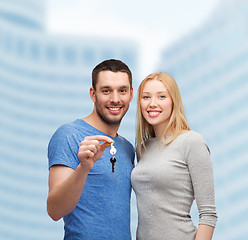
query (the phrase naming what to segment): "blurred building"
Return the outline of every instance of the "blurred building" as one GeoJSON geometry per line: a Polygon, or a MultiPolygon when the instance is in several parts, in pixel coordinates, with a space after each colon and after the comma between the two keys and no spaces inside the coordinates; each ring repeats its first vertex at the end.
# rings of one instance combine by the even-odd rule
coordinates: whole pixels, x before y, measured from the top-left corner
{"type": "Polygon", "coordinates": [[[214,168],[217,211],[219,216],[213,239],[223,240],[247,240],[248,232],[248,193],[247,189],[248,183],[248,69],[248,2],[244,0],[223,0],[216,10],[202,26],[172,45],[162,53],[160,64],[157,70],[170,73],[177,81],[182,95],[187,117],[192,128],[203,135],[211,150],[214,168]]]}
{"type": "MultiPolygon", "coordinates": [[[[9,0],[0,2],[0,240],[33,240],[44,239],[49,240],[62,239],[63,231],[62,221],[54,222],[49,218],[46,212],[46,201],[48,189],[47,144],[54,131],[62,124],[85,116],[91,113],[93,106],[89,96],[89,89],[91,85],[91,71],[98,63],[106,59],[115,58],[124,61],[134,73],[134,79],[137,71],[137,53],[138,49],[136,43],[125,39],[117,39],[77,37],[60,35],[54,35],[47,33],[44,26],[45,16],[45,2],[40,0],[9,0]]],[[[133,104],[124,120],[119,133],[134,143],[134,121],[135,109],[133,104]]]]}

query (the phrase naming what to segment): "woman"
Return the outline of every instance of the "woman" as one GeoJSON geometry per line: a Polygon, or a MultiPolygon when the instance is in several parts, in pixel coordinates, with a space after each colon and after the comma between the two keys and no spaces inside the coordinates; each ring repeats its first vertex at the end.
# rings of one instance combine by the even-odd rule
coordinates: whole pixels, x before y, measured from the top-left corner
{"type": "Polygon", "coordinates": [[[136,146],[137,150],[138,162],[131,175],[131,182],[136,195],[138,211],[138,218],[137,239],[142,240],[158,240],[162,239],[171,240],[211,240],[217,219],[214,196],[214,185],[212,165],[209,150],[202,137],[197,133],[191,130],[185,116],[182,101],[178,87],[174,79],[168,73],[153,73],[144,79],[140,85],[138,92],[138,106],[137,111],[138,117],[136,146]],[[190,210],[195,197],[199,213],[199,223],[198,230],[194,225],[190,216],[190,210]]]}

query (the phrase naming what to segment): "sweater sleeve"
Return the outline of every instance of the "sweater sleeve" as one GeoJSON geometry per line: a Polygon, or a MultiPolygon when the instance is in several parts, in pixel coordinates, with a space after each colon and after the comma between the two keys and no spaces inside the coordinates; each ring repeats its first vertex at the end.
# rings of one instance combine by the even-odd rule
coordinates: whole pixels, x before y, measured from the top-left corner
{"type": "Polygon", "coordinates": [[[209,150],[203,138],[199,134],[195,133],[188,136],[187,140],[186,149],[186,160],[191,178],[194,192],[194,195],[198,209],[199,213],[199,224],[203,224],[208,225],[215,227],[217,219],[216,207],[215,203],[214,190],[214,180],[212,163],[209,150]]]}

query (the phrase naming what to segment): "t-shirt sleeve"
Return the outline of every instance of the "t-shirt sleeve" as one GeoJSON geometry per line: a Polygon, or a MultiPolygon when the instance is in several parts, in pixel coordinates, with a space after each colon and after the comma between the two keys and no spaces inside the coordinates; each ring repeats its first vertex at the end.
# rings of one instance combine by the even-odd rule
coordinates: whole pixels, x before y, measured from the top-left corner
{"type": "Polygon", "coordinates": [[[209,149],[204,140],[201,136],[197,134],[193,134],[188,137],[187,142],[187,151],[186,149],[187,155],[186,160],[188,165],[189,171],[192,181],[194,192],[194,194],[199,213],[199,224],[203,224],[208,225],[215,227],[217,219],[216,207],[215,203],[214,190],[214,180],[212,163],[210,155],[209,149]]]}
{"type": "Polygon", "coordinates": [[[130,145],[131,159],[132,164],[134,167],[135,153],[135,149],[131,143],[130,145]]]}
{"type": "Polygon", "coordinates": [[[48,154],[49,168],[53,166],[54,165],[64,165],[74,169],[77,167],[80,161],[77,156],[78,152],[79,144],[73,134],[69,127],[66,126],[62,126],[54,133],[48,145],[48,154]]]}

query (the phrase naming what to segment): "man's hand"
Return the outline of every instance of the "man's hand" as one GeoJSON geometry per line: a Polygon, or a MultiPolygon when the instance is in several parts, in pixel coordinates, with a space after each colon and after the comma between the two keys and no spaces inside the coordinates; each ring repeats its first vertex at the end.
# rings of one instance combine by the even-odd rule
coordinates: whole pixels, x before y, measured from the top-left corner
{"type": "Polygon", "coordinates": [[[91,136],[85,137],[84,141],[81,142],[80,145],[78,152],[78,156],[81,162],[82,167],[85,169],[89,170],[93,167],[95,162],[99,160],[103,153],[105,149],[111,146],[111,143],[115,142],[110,138],[106,136],[97,135],[95,136],[91,136]],[[100,141],[103,141],[103,143],[100,143],[100,141]]]}
{"type": "Polygon", "coordinates": [[[81,162],[74,171],[72,168],[61,165],[56,165],[51,167],[49,171],[49,193],[47,201],[47,210],[49,215],[52,219],[56,221],[68,214],[74,210],[79,200],[88,175],[88,173],[93,166],[96,161],[101,157],[103,153],[106,148],[111,146],[114,141],[110,138],[105,136],[96,135],[98,136],[94,136],[86,137],[81,143],[78,152],[78,156],[81,162]],[[100,141],[102,142],[100,145],[100,141]]]}

